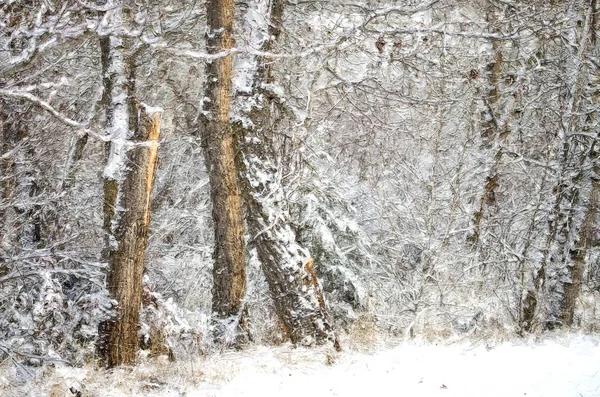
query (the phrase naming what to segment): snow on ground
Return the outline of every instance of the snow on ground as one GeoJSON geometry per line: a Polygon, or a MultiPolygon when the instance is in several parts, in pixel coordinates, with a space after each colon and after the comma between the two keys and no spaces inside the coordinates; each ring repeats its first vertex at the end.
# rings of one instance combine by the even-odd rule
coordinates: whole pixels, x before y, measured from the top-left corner
{"type": "MultiPolygon", "coordinates": [[[[491,348],[483,344],[467,344],[439,345],[413,342],[403,343],[395,347],[371,353],[348,351],[338,354],[324,349],[314,350],[286,346],[274,347],[254,346],[242,351],[216,354],[194,361],[172,363],[162,359],[150,361],[133,369],[119,369],[111,372],[88,369],[58,368],[42,381],[13,389],[13,393],[3,387],[0,374],[0,396],[48,396],[51,389],[59,389],[74,385],[84,391],[83,396],[174,397],[261,396],[312,397],[323,396],[490,397],[534,396],[545,397],[583,397],[600,396],[600,336],[575,336],[557,337],[536,343],[523,341],[507,342],[491,348]]],[[[73,395],[56,393],[52,397],[73,395]]]]}

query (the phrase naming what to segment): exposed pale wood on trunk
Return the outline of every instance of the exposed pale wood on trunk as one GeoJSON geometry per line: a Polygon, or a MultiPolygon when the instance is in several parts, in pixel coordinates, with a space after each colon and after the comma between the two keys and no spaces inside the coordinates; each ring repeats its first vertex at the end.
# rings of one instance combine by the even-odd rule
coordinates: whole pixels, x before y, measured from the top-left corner
{"type": "MultiPolygon", "coordinates": [[[[161,111],[148,110],[143,106],[137,107],[135,96],[135,71],[132,38],[112,34],[100,39],[103,86],[102,104],[105,110],[107,135],[110,139],[106,146],[107,164],[104,174],[104,220],[105,242],[102,257],[109,265],[107,280],[109,293],[116,302],[116,317],[99,325],[98,351],[105,364],[110,367],[122,364],[132,364],[135,360],[138,344],[137,332],[142,291],[142,278],[144,266],[144,256],[147,243],[151,192],[153,184],[161,111]],[[142,146],[135,142],[146,142],[142,146]]],[[[110,9],[106,16],[115,26],[126,27],[131,25],[132,18],[131,11],[121,5],[110,9]]]]}
{"type": "Polygon", "coordinates": [[[104,344],[102,350],[107,366],[134,363],[138,345],[138,333],[139,313],[142,296],[142,280],[144,268],[144,260],[148,237],[150,218],[150,198],[154,182],[160,126],[161,111],[148,112],[144,106],[140,106],[138,127],[131,141],[134,147],[129,149],[127,155],[128,167],[124,179],[118,187],[118,211],[112,224],[112,236],[118,246],[111,247],[108,259],[109,263],[108,286],[110,296],[118,302],[116,309],[117,316],[103,325],[104,344]]]}

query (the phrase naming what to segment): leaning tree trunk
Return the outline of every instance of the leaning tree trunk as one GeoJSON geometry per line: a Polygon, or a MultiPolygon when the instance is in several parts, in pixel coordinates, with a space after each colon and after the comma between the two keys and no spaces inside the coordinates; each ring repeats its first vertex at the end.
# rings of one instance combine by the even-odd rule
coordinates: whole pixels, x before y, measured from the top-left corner
{"type": "Polygon", "coordinates": [[[244,196],[247,207],[247,225],[251,237],[250,244],[255,247],[275,305],[276,312],[284,327],[285,333],[293,343],[309,345],[320,344],[331,341],[339,348],[328,313],[321,287],[314,271],[314,261],[308,252],[297,243],[295,231],[291,227],[290,215],[285,204],[281,165],[270,159],[277,159],[269,141],[269,114],[264,120],[256,114],[250,119],[257,127],[250,129],[245,129],[239,126],[240,139],[246,140],[241,150],[243,158],[239,160],[244,196]]]}
{"type": "MultiPolygon", "coordinates": [[[[232,58],[229,54],[207,62],[206,75],[205,99],[203,103],[204,114],[202,136],[206,166],[208,170],[211,193],[215,240],[213,274],[213,292],[212,309],[214,317],[214,340],[219,343],[242,343],[247,337],[247,332],[244,300],[246,287],[246,273],[244,228],[240,190],[237,177],[235,158],[238,149],[229,120],[232,85],[232,58]]],[[[231,49],[233,45],[232,33],[233,29],[234,0],[209,0],[207,6],[207,52],[213,54],[231,49]]]]}
{"type": "MultiPolygon", "coordinates": [[[[105,242],[103,257],[109,264],[107,282],[110,295],[117,303],[115,317],[101,324],[99,330],[98,351],[105,364],[110,367],[122,364],[133,364],[139,344],[137,334],[142,291],[142,279],[149,226],[150,198],[154,180],[161,111],[136,104],[134,96],[134,69],[129,39],[114,35],[101,38],[100,44],[103,75],[103,102],[106,115],[107,133],[109,140],[107,165],[104,172],[104,220],[105,242]]],[[[116,7],[109,11],[107,17],[114,26],[126,26],[131,17],[124,8],[116,7]]]]}
{"type": "MultiPolygon", "coordinates": [[[[251,245],[255,247],[273,299],[276,311],[286,334],[293,343],[309,345],[330,342],[340,349],[331,323],[321,287],[314,271],[314,261],[306,250],[298,244],[295,232],[291,226],[291,217],[285,202],[282,160],[275,149],[274,138],[277,121],[272,109],[279,106],[279,102],[273,92],[262,88],[273,83],[268,59],[253,57],[243,64],[254,65],[254,74],[247,82],[247,87],[238,87],[237,105],[243,102],[255,104],[251,109],[239,106],[241,119],[249,121],[236,124],[237,135],[241,148],[238,162],[244,197],[247,208],[247,222],[251,245]]],[[[266,52],[271,50],[281,28],[283,5],[282,0],[259,0],[248,5],[257,8],[252,12],[268,15],[263,24],[250,23],[246,28],[261,30],[252,32],[256,42],[250,42],[251,47],[266,52]]]]}

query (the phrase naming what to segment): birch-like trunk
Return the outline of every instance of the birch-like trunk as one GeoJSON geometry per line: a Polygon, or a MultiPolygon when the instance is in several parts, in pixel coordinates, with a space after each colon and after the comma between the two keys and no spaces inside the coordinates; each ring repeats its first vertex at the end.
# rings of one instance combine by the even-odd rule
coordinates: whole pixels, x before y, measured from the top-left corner
{"type": "MultiPolygon", "coordinates": [[[[597,121],[596,110],[598,103],[598,70],[594,66],[590,73],[590,85],[593,92],[591,96],[593,109],[587,122],[591,128],[587,128],[588,132],[597,136],[591,144],[591,149],[587,157],[592,165],[591,173],[582,170],[581,173],[590,173],[584,177],[590,180],[591,188],[587,201],[585,215],[573,248],[569,250],[569,260],[564,269],[566,276],[562,284],[562,298],[559,303],[557,318],[559,323],[568,326],[572,326],[574,322],[574,315],[581,289],[586,262],[588,252],[596,242],[595,233],[597,225],[598,207],[600,203],[600,166],[598,162],[598,142],[600,135],[596,126],[597,121]]],[[[594,55],[598,54],[597,44],[598,20],[600,16],[598,15],[600,3],[596,0],[592,0],[590,15],[588,16],[590,29],[589,36],[594,55]]]]}
{"type": "MultiPolygon", "coordinates": [[[[235,157],[238,150],[229,119],[232,88],[232,56],[226,56],[207,62],[205,96],[203,103],[204,114],[202,136],[206,166],[208,170],[211,193],[215,240],[213,274],[213,291],[212,308],[214,319],[214,338],[219,343],[242,343],[247,337],[246,321],[244,300],[246,288],[246,265],[243,214],[235,161],[235,157]]],[[[207,4],[207,52],[213,54],[230,49],[233,45],[232,32],[233,28],[234,6],[233,0],[209,0],[207,4]]]]}
{"type": "MultiPolygon", "coordinates": [[[[321,287],[314,271],[314,262],[307,250],[298,244],[295,232],[291,226],[291,218],[285,202],[285,197],[282,160],[275,148],[274,140],[277,118],[273,111],[279,104],[278,100],[264,85],[273,83],[268,59],[247,56],[241,63],[246,67],[250,66],[253,72],[237,87],[238,93],[237,100],[240,122],[236,124],[236,134],[240,142],[239,168],[245,202],[247,206],[247,222],[251,245],[255,247],[270,289],[277,313],[286,334],[293,343],[309,345],[331,342],[339,349],[321,287]],[[243,106],[249,103],[254,105],[243,106]]],[[[246,28],[253,39],[249,44],[255,50],[270,52],[280,32],[284,3],[280,0],[262,0],[250,3],[246,19],[246,28]]]]}
{"type": "Polygon", "coordinates": [[[562,101],[564,109],[562,113],[559,129],[560,149],[558,164],[559,169],[557,182],[554,188],[555,201],[549,217],[549,222],[546,240],[541,262],[533,273],[533,286],[524,296],[520,326],[524,331],[531,332],[537,323],[544,320],[549,327],[564,324],[561,313],[565,295],[565,286],[573,282],[581,284],[581,276],[573,267],[571,250],[575,249],[576,239],[580,232],[582,224],[577,215],[582,198],[581,188],[586,185],[588,177],[582,168],[592,149],[592,143],[585,139],[578,139],[575,134],[583,127],[580,115],[582,80],[582,63],[590,38],[591,8],[587,8],[583,29],[578,32],[576,21],[580,18],[576,15],[575,4],[571,4],[568,14],[569,26],[567,34],[568,41],[564,72],[565,78],[562,101]],[[548,293],[548,307],[541,307],[540,303],[545,293],[548,293]]]}

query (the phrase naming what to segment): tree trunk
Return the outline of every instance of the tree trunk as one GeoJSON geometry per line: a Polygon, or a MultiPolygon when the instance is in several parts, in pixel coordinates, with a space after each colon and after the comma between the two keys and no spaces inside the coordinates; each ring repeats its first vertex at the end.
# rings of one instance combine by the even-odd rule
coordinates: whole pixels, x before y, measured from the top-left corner
{"type": "MultiPolygon", "coordinates": [[[[499,107],[502,97],[501,84],[503,69],[503,52],[501,39],[492,39],[492,46],[493,60],[487,67],[487,74],[491,88],[483,99],[485,110],[482,115],[481,131],[482,149],[490,149],[494,151],[492,163],[485,180],[483,191],[479,200],[479,207],[472,217],[473,233],[468,236],[467,241],[475,246],[480,243],[481,225],[485,218],[487,208],[496,205],[496,194],[499,183],[499,168],[503,153],[502,145],[506,143],[509,132],[510,117],[501,117],[499,107]]],[[[487,19],[492,26],[495,33],[499,33],[498,23],[494,14],[494,8],[489,8],[487,19]]]]}
{"type": "Polygon", "coordinates": [[[63,177],[61,184],[61,191],[72,187],[75,181],[75,174],[77,170],[77,165],[83,156],[83,152],[87,143],[88,137],[87,133],[81,133],[72,139],[71,145],[64,168],[63,177]]]}
{"type": "MultiPolygon", "coordinates": [[[[597,139],[593,143],[588,158],[593,165],[592,174],[589,178],[591,183],[591,191],[588,198],[585,216],[574,248],[570,250],[570,263],[566,265],[567,281],[563,285],[563,294],[559,309],[558,320],[562,325],[572,326],[574,322],[574,316],[576,305],[581,289],[587,254],[590,248],[596,243],[594,235],[597,224],[598,206],[600,202],[600,167],[597,161],[599,153],[597,147],[600,134],[597,134],[597,139]]],[[[598,20],[599,4],[598,0],[592,0],[591,5],[590,37],[591,47],[595,49],[597,42],[596,36],[598,20]]],[[[596,107],[598,103],[597,82],[598,84],[597,71],[590,71],[590,76],[594,76],[591,83],[593,92],[591,96],[593,100],[592,106],[596,107]]],[[[596,110],[593,109],[588,121],[588,132],[593,133],[596,129],[596,110]]]]}
{"type": "Polygon", "coordinates": [[[128,166],[123,179],[118,185],[118,213],[114,214],[111,230],[111,237],[114,243],[109,249],[109,264],[108,287],[110,296],[117,301],[117,316],[106,323],[102,327],[104,343],[101,348],[105,362],[110,367],[122,364],[133,364],[138,347],[138,333],[139,313],[142,296],[142,280],[144,268],[144,258],[147,245],[150,219],[150,201],[154,180],[157,157],[158,141],[162,111],[148,108],[140,104],[139,113],[139,125],[129,142],[132,146],[126,153],[126,162],[128,166]]]}
{"type": "Polygon", "coordinates": [[[252,246],[256,248],[275,306],[276,312],[284,327],[285,333],[293,343],[306,345],[321,344],[331,341],[339,348],[328,313],[321,287],[314,271],[314,261],[306,250],[297,243],[295,231],[290,227],[290,215],[285,205],[282,181],[281,167],[269,160],[276,157],[269,147],[270,143],[266,140],[263,128],[268,129],[268,124],[258,124],[260,118],[256,116],[251,119],[256,127],[252,129],[239,128],[240,138],[246,142],[242,147],[243,159],[239,160],[245,202],[247,206],[247,223],[252,246]]]}
{"type": "Polygon", "coordinates": [[[561,324],[572,327],[573,323],[576,303],[580,293],[588,250],[590,249],[595,241],[594,237],[598,212],[598,206],[600,202],[600,181],[598,177],[600,171],[600,167],[596,166],[594,170],[595,175],[592,178],[592,188],[588,203],[584,220],[580,232],[576,247],[570,251],[570,262],[567,267],[568,277],[568,281],[564,283],[563,290],[563,297],[560,305],[559,320],[561,324]]]}
{"type": "Polygon", "coordinates": [[[0,200],[0,277],[8,273],[8,268],[5,263],[5,255],[10,243],[7,238],[9,223],[7,217],[7,211],[9,207],[9,202],[12,195],[12,191],[14,182],[12,168],[12,162],[11,148],[6,120],[4,103],[0,101],[0,179],[0,187],[1,191],[0,200]]]}
{"type": "Polygon", "coordinates": [[[533,288],[527,292],[523,302],[521,321],[521,329],[530,333],[535,325],[536,316],[540,318],[540,299],[547,289],[549,305],[545,324],[551,328],[557,325],[563,325],[564,301],[568,298],[573,304],[576,297],[569,297],[564,294],[571,288],[570,294],[578,293],[581,283],[582,269],[577,268],[571,261],[578,254],[570,253],[574,248],[577,252],[575,239],[581,232],[582,223],[576,219],[577,207],[581,201],[581,187],[587,178],[583,170],[585,161],[593,150],[593,142],[578,138],[575,133],[584,126],[579,115],[582,111],[581,107],[582,71],[582,60],[590,39],[591,9],[586,16],[586,20],[578,42],[577,22],[578,18],[573,3],[569,12],[570,27],[567,34],[568,42],[567,48],[568,53],[565,57],[565,81],[563,101],[564,110],[561,114],[559,133],[561,144],[560,148],[558,180],[554,189],[555,201],[549,217],[549,223],[545,246],[542,253],[542,259],[533,275],[533,288]],[[570,282],[575,284],[573,288],[569,287],[570,282]]]}
{"type": "MultiPolygon", "coordinates": [[[[111,140],[107,146],[108,158],[104,174],[104,218],[105,244],[102,257],[109,265],[107,281],[110,295],[116,302],[116,316],[99,327],[98,351],[105,364],[110,367],[122,364],[132,364],[135,360],[138,344],[137,332],[142,292],[142,278],[144,266],[144,256],[147,243],[150,215],[150,197],[153,186],[161,111],[136,105],[134,94],[134,69],[130,39],[111,35],[100,40],[103,75],[103,103],[106,115],[107,135],[111,140]]],[[[126,27],[131,19],[127,10],[119,6],[110,10],[106,17],[115,26],[126,27]]]]}
{"type": "MultiPolygon", "coordinates": [[[[246,286],[246,274],[244,229],[241,199],[235,161],[237,146],[229,120],[232,89],[232,56],[225,56],[208,62],[206,68],[206,81],[202,137],[206,165],[208,170],[213,208],[212,213],[215,240],[213,274],[213,292],[212,309],[215,322],[214,336],[217,343],[242,343],[247,337],[244,301],[246,286]]],[[[213,54],[230,49],[233,45],[232,32],[233,28],[234,0],[209,0],[207,6],[208,31],[207,36],[207,52],[213,54]]]]}
{"type": "MultiPolygon", "coordinates": [[[[241,149],[238,161],[244,199],[247,206],[247,222],[252,246],[256,248],[277,312],[286,333],[293,343],[309,345],[332,342],[338,350],[339,345],[332,327],[321,287],[314,271],[314,261],[306,250],[298,244],[295,232],[291,226],[290,215],[285,203],[281,158],[275,149],[274,137],[277,119],[271,110],[279,106],[277,98],[261,87],[273,83],[269,63],[266,59],[254,58],[251,63],[255,68],[250,87],[238,87],[238,105],[243,102],[255,104],[252,110],[239,106],[241,118],[250,122],[236,123],[236,130],[241,149]]],[[[262,0],[251,4],[260,13],[268,15],[263,24],[251,24],[250,29],[260,29],[253,32],[253,37],[266,38],[263,42],[251,42],[252,47],[267,52],[271,50],[280,30],[284,3],[280,0],[262,0]]]]}

